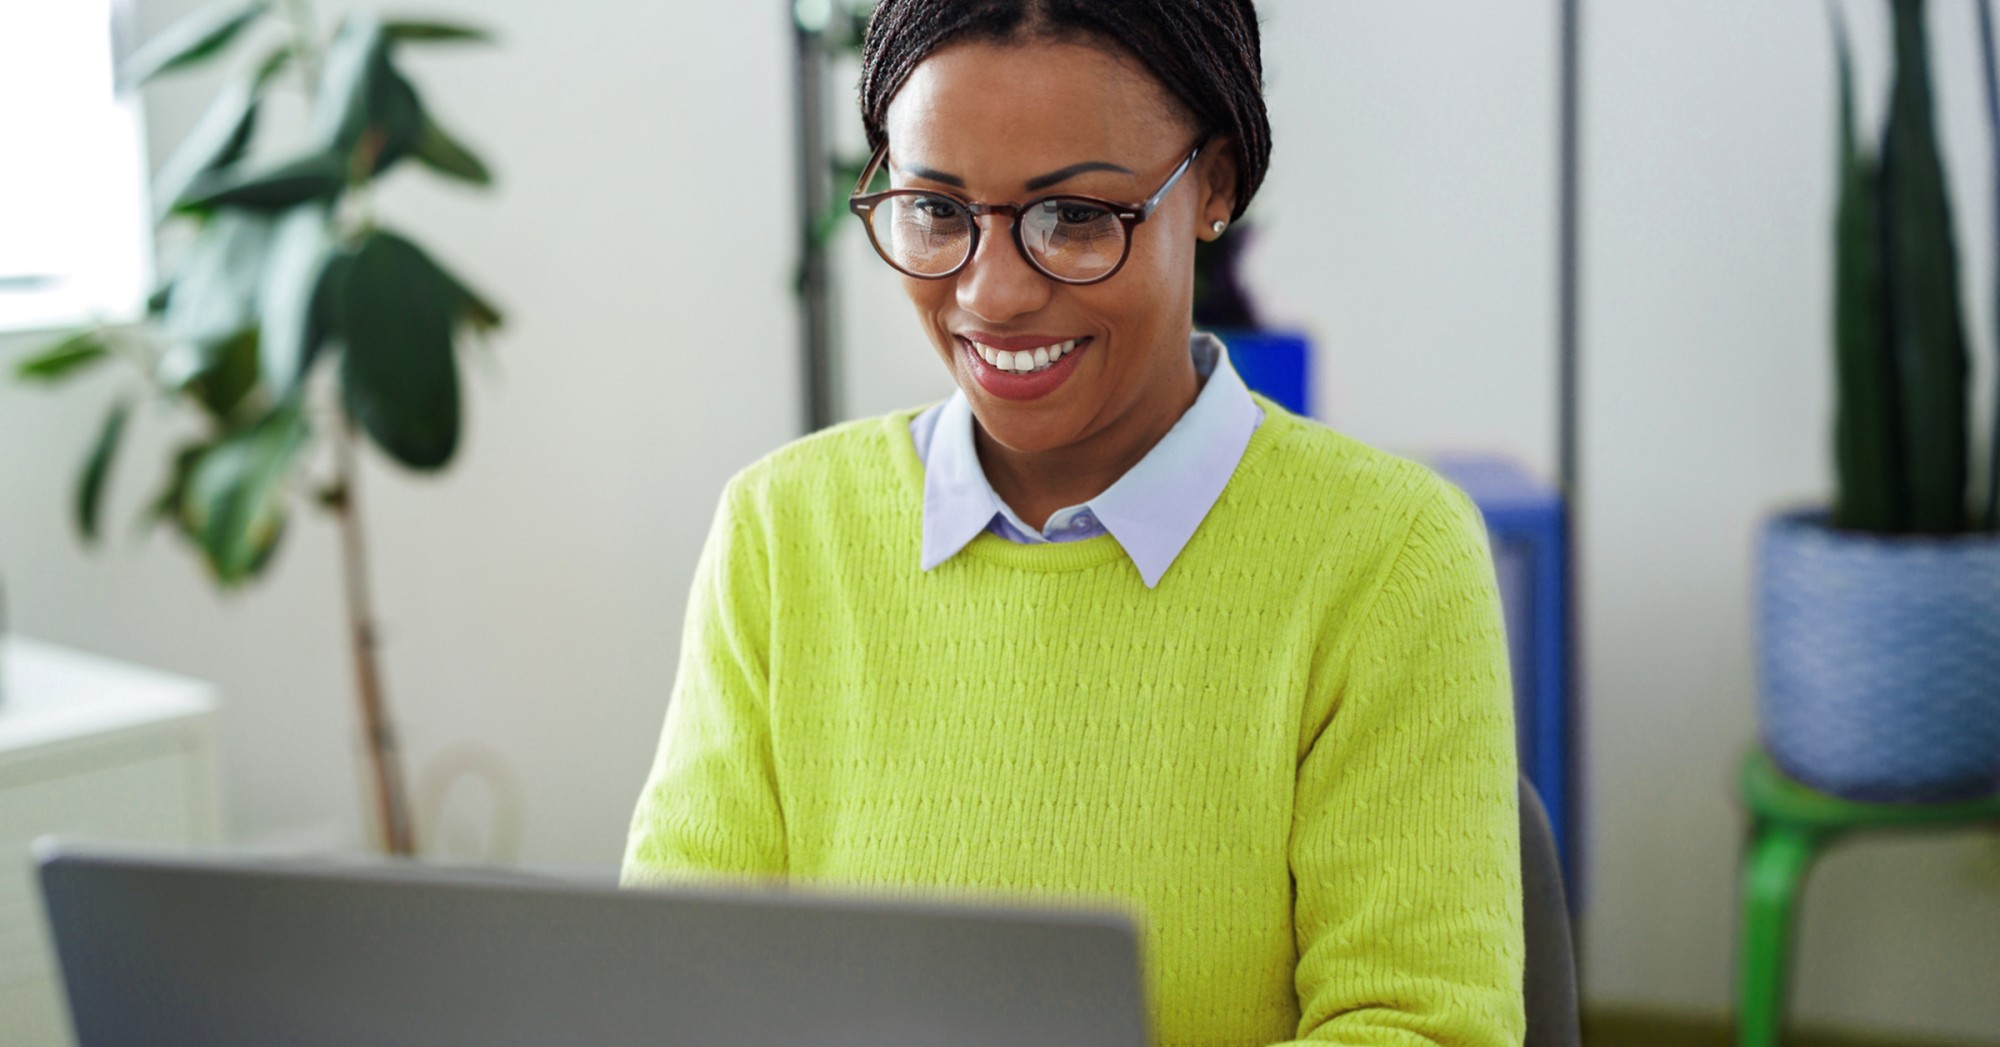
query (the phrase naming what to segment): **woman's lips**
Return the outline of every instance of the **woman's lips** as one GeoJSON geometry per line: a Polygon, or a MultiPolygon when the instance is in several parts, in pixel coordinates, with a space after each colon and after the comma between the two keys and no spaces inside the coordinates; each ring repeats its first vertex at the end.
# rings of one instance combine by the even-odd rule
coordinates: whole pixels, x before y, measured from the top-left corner
{"type": "Polygon", "coordinates": [[[1039,370],[1020,371],[1001,368],[990,362],[980,353],[980,343],[994,352],[1019,353],[1061,344],[1071,339],[1054,339],[1041,336],[1016,336],[986,341],[983,335],[978,344],[968,337],[960,336],[958,340],[962,357],[981,388],[998,398],[1016,401],[1034,400],[1047,395],[1062,385],[1074,371],[1076,358],[1091,346],[1095,340],[1087,336],[1075,339],[1070,349],[1049,365],[1039,370]]]}

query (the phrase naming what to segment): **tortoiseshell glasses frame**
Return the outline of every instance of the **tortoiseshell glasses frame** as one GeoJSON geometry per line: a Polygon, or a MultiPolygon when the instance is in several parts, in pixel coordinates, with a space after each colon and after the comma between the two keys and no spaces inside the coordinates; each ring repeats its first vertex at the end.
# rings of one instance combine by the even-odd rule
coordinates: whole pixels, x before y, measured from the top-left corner
{"type": "MultiPolygon", "coordinates": [[[[880,171],[887,156],[887,144],[877,149],[860,175],[849,199],[849,210],[862,220],[876,252],[897,271],[917,279],[943,279],[957,274],[976,256],[981,229],[977,216],[999,214],[1009,217],[1011,236],[1019,253],[1035,270],[1053,280],[1072,285],[1088,285],[1108,279],[1120,270],[1130,254],[1133,228],[1148,218],[1175,184],[1188,172],[1209,140],[1205,135],[1185,156],[1157,190],[1143,201],[1128,203],[1075,194],[1059,193],[1036,197],[1020,204],[969,201],[949,192],[934,189],[894,188],[872,194],[863,192],[880,171]],[[875,222],[894,212],[922,215],[930,233],[939,223],[963,221],[944,235],[965,240],[948,248],[957,258],[930,269],[911,268],[911,259],[899,261],[877,230],[875,222]],[[1064,220],[1065,208],[1069,208],[1071,226],[1087,220],[1099,224],[1098,237],[1109,231],[1103,220],[1115,218],[1121,241],[1117,259],[1101,272],[1062,271],[1042,256],[1052,254],[1048,245],[1064,220]],[[1050,215],[1057,226],[1044,230],[1038,216],[1036,233],[1043,241],[1040,251],[1031,250],[1024,234],[1030,216],[1050,215]]],[[[1092,248],[1090,254],[1101,258],[1105,253],[1092,248]]]]}

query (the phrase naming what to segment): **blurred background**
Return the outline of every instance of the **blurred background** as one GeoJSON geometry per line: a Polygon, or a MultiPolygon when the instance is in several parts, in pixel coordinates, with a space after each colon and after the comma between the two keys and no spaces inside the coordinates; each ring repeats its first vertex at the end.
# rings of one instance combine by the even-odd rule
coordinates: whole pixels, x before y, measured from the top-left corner
{"type": "MultiPolygon", "coordinates": [[[[385,177],[374,207],[507,311],[489,350],[465,353],[466,430],[450,469],[418,477],[364,451],[360,479],[388,689],[428,854],[587,868],[615,866],[666,707],[688,582],[722,485],[740,467],[801,433],[792,18],[784,3],[486,2],[409,10],[487,26],[495,45],[413,51],[403,63],[427,102],[496,172],[486,193],[404,171],[385,177]]],[[[1819,4],[1683,0],[1582,5],[1577,570],[1582,835],[1588,845],[1579,948],[1587,1009],[1718,1029],[1731,1004],[1738,862],[1746,823],[1734,791],[1736,765],[1756,737],[1751,600],[1753,538],[1764,513],[1825,498],[1830,485],[1830,284],[1837,106],[1826,12],[1819,4]]],[[[1544,479],[1557,474],[1558,21],[1554,2],[1262,0],[1264,56],[1275,149],[1242,273],[1268,321],[1311,334],[1317,417],[1364,441],[1412,456],[1450,448],[1504,453],[1544,479]]],[[[14,633],[214,684],[222,839],[282,851],[362,850],[369,839],[334,527],[320,514],[299,513],[266,575],[224,596],[169,534],[125,537],[176,434],[168,419],[136,416],[105,496],[109,541],[86,552],[69,519],[77,469],[119,380],[108,370],[55,393],[0,381],[0,576],[14,633]]],[[[2000,832],[1872,839],[1824,858],[1801,917],[1792,1013],[1801,1026],[1874,1036],[1861,1042],[2000,1042],[2000,832]]],[[[853,228],[833,240],[841,418],[940,399],[950,387],[897,285],[853,228]]],[[[1993,221],[1973,4],[1938,0],[1930,11],[1941,138],[1963,230],[1993,221]]],[[[223,82],[227,62],[145,89],[136,162],[159,166],[223,82]]],[[[1873,4],[1850,4],[1863,103],[1878,108],[1890,67],[1886,16],[1873,4]]],[[[850,67],[835,66],[829,104],[836,143],[858,144],[850,67]]],[[[102,212],[145,235],[136,176],[106,179],[102,212]]],[[[100,162],[9,151],[5,162],[75,181],[104,174],[100,162]]],[[[200,6],[191,0],[136,0],[133,38],[149,37],[200,6]]],[[[10,371],[59,325],[0,332],[0,364],[10,371]]],[[[1966,237],[1964,287],[1992,287],[1991,241],[1966,237]]],[[[1967,292],[1975,341],[1993,330],[1993,295],[1967,292]]],[[[1977,418],[1990,417],[1991,355],[1976,353],[1977,418]]]]}

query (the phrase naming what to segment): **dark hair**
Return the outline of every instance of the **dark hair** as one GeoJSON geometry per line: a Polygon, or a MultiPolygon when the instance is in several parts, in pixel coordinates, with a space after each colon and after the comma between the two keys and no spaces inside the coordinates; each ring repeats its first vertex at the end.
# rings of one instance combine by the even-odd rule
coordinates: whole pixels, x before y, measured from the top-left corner
{"type": "Polygon", "coordinates": [[[871,150],[886,141],[885,119],[889,103],[918,64],[941,46],[963,40],[1010,41],[1078,36],[1113,44],[1134,56],[1189,110],[1205,132],[1228,135],[1235,142],[1237,178],[1234,217],[1240,217],[1262,181],[1270,160],[1270,129],[1263,99],[1259,33],[1252,0],[880,0],[870,19],[863,50],[860,107],[871,150]]]}

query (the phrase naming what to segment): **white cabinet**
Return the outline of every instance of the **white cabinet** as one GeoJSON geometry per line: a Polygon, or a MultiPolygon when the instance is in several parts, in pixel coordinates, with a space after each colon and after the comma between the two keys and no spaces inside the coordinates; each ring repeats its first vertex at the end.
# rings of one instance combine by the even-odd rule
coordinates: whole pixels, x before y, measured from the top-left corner
{"type": "Polygon", "coordinates": [[[0,663],[6,674],[0,688],[0,1047],[60,1047],[71,1041],[28,846],[44,833],[91,840],[171,844],[213,843],[221,836],[216,747],[216,692],[210,685],[19,637],[0,638],[0,663]]]}

